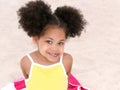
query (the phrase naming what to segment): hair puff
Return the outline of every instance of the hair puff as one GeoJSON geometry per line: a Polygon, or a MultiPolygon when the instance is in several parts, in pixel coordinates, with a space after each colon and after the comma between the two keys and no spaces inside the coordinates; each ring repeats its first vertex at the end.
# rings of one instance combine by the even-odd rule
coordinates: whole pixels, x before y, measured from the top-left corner
{"type": "Polygon", "coordinates": [[[83,15],[79,12],[80,11],[72,7],[68,6],[62,6],[64,7],[59,7],[55,10],[54,14],[61,20],[62,20],[62,22],[66,23],[66,26],[68,30],[67,31],[67,36],[70,37],[80,36],[82,31],[83,31],[84,27],[86,23],[86,21],[83,17],[83,15]]]}
{"type": "Polygon", "coordinates": [[[43,1],[39,0],[35,1],[31,1],[24,6],[19,9],[17,13],[18,13],[20,26],[24,29],[25,33],[26,31],[29,36],[33,36],[40,35],[43,31],[44,28],[50,19],[52,14],[52,12],[49,5],[45,4],[43,1]]]}

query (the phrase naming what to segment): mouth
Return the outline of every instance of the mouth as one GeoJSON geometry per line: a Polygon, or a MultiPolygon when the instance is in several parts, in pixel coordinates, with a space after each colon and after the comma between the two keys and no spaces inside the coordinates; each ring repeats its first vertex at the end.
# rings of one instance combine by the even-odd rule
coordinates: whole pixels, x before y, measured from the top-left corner
{"type": "Polygon", "coordinates": [[[56,58],[57,57],[60,55],[57,53],[52,53],[48,52],[49,55],[56,58]]]}

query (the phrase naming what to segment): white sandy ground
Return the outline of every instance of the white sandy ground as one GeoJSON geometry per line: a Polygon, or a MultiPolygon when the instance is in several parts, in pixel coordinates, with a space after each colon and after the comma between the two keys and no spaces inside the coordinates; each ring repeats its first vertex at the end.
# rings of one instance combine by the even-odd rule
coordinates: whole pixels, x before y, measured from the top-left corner
{"type": "MultiPolygon", "coordinates": [[[[69,5],[74,6],[79,9],[81,9],[81,10],[84,15],[84,16],[88,22],[88,24],[86,28],[86,32],[83,32],[80,38],[77,38],[68,40],[65,51],[68,52],[73,55],[74,61],[72,72],[78,79],[83,85],[91,89],[92,90],[120,90],[120,0],[45,0],[50,4],[52,4],[52,8],[53,10],[58,6],[65,5],[69,5]]],[[[19,65],[20,60],[23,56],[31,51],[35,48],[35,46],[31,40],[22,30],[23,29],[18,29],[18,18],[16,12],[20,6],[27,2],[29,0],[0,0],[0,88],[7,84],[8,83],[13,81],[19,78],[23,77],[19,65]]]]}

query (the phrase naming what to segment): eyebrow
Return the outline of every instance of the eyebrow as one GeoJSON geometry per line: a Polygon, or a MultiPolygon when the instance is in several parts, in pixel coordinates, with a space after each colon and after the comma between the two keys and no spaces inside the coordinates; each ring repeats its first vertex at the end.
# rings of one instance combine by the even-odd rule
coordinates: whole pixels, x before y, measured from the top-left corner
{"type": "MultiPolygon", "coordinates": [[[[47,37],[47,39],[54,40],[53,38],[47,37]]],[[[60,41],[65,41],[65,39],[61,39],[60,41]]]]}

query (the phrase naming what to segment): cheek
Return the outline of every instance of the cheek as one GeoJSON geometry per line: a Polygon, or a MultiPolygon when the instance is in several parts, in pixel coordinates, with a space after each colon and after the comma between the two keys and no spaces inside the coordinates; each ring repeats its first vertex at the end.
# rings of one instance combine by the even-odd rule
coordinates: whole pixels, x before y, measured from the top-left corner
{"type": "Polygon", "coordinates": [[[62,48],[61,46],[59,50],[61,51],[59,52],[64,52],[64,45],[62,48]]]}
{"type": "Polygon", "coordinates": [[[45,52],[48,48],[48,46],[46,44],[42,43],[38,45],[40,46],[38,47],[40,52],[45,52]]]}
{"type": "Polygon", "coordinates": [[[42,45],[41,44],[40,49],[45,51],[46,50],[49,48],[47,45],[42,45]]]}

